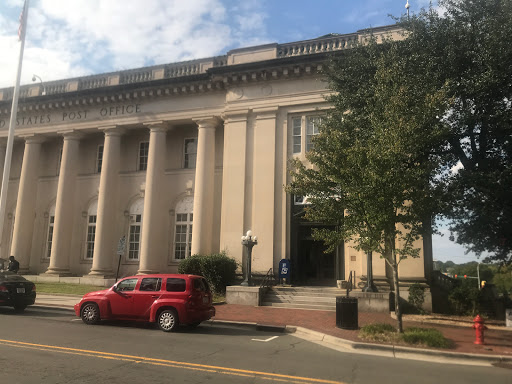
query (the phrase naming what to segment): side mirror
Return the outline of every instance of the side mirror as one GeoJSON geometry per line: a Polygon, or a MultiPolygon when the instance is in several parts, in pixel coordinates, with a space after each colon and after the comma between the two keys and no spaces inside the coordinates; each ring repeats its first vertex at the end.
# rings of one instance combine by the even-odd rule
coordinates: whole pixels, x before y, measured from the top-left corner
{"type": "Polygon", "coordinates": [[[117,285],[113,285],[115,286],[112,286],[112,291],[117,292],[118,290],[117,285]]]}

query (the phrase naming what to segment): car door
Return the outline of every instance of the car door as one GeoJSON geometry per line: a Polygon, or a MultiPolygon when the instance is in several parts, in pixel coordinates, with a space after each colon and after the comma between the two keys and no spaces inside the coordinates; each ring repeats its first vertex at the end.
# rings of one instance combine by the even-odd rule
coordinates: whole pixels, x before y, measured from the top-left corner
{"type": "Polygon", "coordinates": [[[112,316],[118,318],[130,318],[134,317],[134,300],[133,300],[135,288],[139,279],[137,278],[128,278],[121,281],[110,290],[107,295],[110,305],[112,316]]]}
{"type": "Polygon", "coordinates": [[[151,307],[154,302],[161,296],[162,279],[157,277],[147,277],[142,279],[139,286],[134,292],[133,298],[134,302],[134,312],[137,317],[145,320],[149,320],[151,307]]]}

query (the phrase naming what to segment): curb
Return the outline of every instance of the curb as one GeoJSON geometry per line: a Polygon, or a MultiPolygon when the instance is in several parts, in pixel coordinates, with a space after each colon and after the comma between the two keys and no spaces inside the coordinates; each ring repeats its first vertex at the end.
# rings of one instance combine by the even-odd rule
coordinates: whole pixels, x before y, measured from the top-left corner
{"type": "Polygon", "coordinates": [[[415,348],[400,346],[355,342],[339,338],[301,327],[289,327],[296,335],[317,343],[329,344],[333,346],[352,350],[355,352],[363,353],[371,351],[381,353],[389,357],[424,360],[428,359],[429,361],[445,363],[465,364],[470,365],[479,364],[486,365],[502,363],[512,363],[512,356],[476,354],[425,349],[423,348],[415,348]]]}

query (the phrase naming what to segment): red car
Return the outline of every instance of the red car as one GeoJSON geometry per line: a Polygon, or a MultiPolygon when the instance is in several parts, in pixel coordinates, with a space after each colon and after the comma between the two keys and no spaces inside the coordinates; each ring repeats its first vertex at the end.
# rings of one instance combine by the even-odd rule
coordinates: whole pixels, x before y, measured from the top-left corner
{"type": "Polygon", "coordinates": [[[215,315],[215,309],[212,305],[212,295],[207,282],[203,277],[194,275],[172,274],[155,274],[134,276],[124,278],[109,289],[85,294],[79,303],[74,306],[75,312],[86,324],[96,324],[102,319],[116,319],[157,322],[160,329],[166,332],[174,331],[180,323],[195,326],[215,315]]]}

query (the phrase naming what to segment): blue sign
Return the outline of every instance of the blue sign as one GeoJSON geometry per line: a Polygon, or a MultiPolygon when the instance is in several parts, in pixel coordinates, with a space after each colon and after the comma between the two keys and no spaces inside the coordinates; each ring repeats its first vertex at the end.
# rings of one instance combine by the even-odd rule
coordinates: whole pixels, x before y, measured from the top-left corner
{"type": "Polygon", "coordinates": [[[279,278],[283,279],[289,279],[290,277],[290,260],[286,259],[282,259],[279,263],[279,278]]]}

